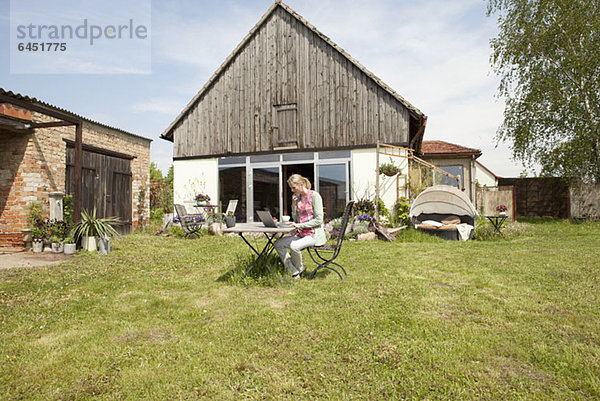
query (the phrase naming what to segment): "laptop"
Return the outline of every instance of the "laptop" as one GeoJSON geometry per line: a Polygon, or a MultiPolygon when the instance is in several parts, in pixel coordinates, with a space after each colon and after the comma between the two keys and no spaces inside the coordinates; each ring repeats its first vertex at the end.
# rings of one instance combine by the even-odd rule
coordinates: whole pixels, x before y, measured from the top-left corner
{"type": "Polygon", "coordinates": [[[267,227],[275,228],[280,227],[286,227],[287,225],[283,223],[277,223],[273,218],[269,211],[262,211],[258,210],[260,211],[256,211],[257,214],[260,219],[266,228],[267,227]]]}

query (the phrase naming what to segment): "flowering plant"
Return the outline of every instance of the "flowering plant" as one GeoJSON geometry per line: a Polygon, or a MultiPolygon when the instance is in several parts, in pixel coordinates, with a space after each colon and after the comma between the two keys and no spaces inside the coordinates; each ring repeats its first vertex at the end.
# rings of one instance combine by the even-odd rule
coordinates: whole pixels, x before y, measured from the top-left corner
{"type": "Polygon", "coordinates": [[[506,206],[502,204],[502,205],[497,206],[496,209],[497,212],[506,212],[508,210],[506,206]]]}
{"type": "Polygon", "coordinates": [[[210,202],[210,197],[208,194],[204,194],[200,193],[201,194],[197,194],[194,199],[197,202],[210,202]]]}
{"type": "Polygon", "coordinates": [[[373,217],[371,215],[367,214],[362,214],[357,217],[357,220],[367,222],[371,222],[373,221],[373,217]]]}

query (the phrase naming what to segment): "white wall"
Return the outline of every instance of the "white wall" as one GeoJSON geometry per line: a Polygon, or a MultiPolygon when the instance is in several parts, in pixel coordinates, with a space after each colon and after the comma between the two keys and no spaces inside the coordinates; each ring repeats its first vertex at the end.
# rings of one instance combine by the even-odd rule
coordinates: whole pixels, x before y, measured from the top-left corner
{"type": "Polygon", "coordinates": [[[178,160],[174,161],[174,202],[182,204],[191,212],[190,207],[195,203],[193,199],[196,194],[201,193],[208,194],[211,198],[211,203],[216,202],[218,198],[218,159],[187,160],[178,160]]]}
{"type": "Polygon", "coordinates": [[[475,166],[475,179],[479,184],[481,186],[497,186],[497,181],[496,177],[492,174],[485,168],[479,163],[476,160],[474,164],[475,166]]]}
{"type": "MultiPolygon", "coordinates": [[[[351,152],[352,162],[352,199],[356,200],[368,198],[374,201],[376,190],[376,148],[371,149],[364,149],[354,150],[351,152]]],[[[397,191],[396,177],[388,177],[382,174],[379,178],[380,192],[380,197],[384,202],[387,208],[391,211],[396,201],[397,191]]],[[[407,174],[408,170],[408,160],[404,158],[393,157],[380,154],[380,164],[392,161],[395,165],[400,167],[402,170],[401,174],[407,174]]],[[[400,188],[400,196],[406,196],[405,190],[400,188]]],[[[405,185],[404,179],[400,179],[399,185],[405,185]]]]}

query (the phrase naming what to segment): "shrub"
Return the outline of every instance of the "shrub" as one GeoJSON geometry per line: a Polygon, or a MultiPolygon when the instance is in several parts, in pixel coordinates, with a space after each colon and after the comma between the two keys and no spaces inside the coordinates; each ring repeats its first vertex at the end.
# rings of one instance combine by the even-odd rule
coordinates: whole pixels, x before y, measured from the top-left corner
{"type": "Polygon", "coordinates": [[[411,205],[408,199],[404,197],[400,197],[396,202],[394,206],[394,214],[393,223],[398,226],[406,225],[410,224],[409,215],[411,205]]]}

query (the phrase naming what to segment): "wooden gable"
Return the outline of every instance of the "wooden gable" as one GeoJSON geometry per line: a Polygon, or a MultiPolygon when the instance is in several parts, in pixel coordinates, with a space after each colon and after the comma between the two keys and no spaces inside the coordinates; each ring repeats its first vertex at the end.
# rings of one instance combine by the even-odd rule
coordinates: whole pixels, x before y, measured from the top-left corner
{"type": "Polygon", "coordinates": [[[422,124],[423,114],[387,86],[285,4],[275,3],[161,137],[174,142],[174,158],[220,156],[289,149],[324,149],[372,145],[378,141],[407,145],[422,124]]]}

